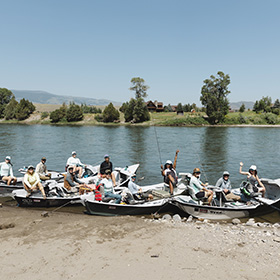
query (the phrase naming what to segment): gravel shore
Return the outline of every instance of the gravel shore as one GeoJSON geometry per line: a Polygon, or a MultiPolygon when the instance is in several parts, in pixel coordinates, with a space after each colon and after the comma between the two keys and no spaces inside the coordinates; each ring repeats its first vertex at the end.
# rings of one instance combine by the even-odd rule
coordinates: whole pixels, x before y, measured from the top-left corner
{"type": "Polygon", "coordinates": [[[252,219],[245,223],[235,220],[234,224],[214,223],[189,219],[182,219],[178,216],[172,217],[167,215],[162,219],[155,220],[149,217],[103,217],[64,213],[47,213],[42,217],[42,211],[3,206],[0,210],[1,279],[98,279],[175,279],[280,279],[279,261],[280,253],[280,224],[260,223],[252,219]]]}

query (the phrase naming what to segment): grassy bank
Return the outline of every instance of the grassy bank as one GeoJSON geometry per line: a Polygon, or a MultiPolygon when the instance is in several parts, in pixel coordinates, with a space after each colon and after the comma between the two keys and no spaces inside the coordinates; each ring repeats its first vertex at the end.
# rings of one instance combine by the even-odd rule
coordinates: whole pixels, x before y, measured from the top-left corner
{"type": "MultiPolygon", "coordinates": [[[[118,126],[120,125],[147,126],[208,126],[209,124],[205,118],[205,113],[184,113],[184,115],[178,115],[173,112],[164,112],[160,113],[151,113],[150,116],[151,116],[150,121],[145,122],[140,124],[125,123],[124,116],[121,112],[120,117],[120,123],[100,123],[95,120],[95,114],[84,114],[84,120],[77,122],[60,122],[54,125],[111,125],[118,126]]],[[[236,112],[227,114],[223,123],[219,123],[219,125],[225,125],[229,126],[236,125],[280,125],[280,116],[270,113],[256,113],[252,111],[247,111],[243,113],[236,112]]],[[[42,120],[42,114],[46,114],[44,112],[49,112],[56,109],[57,105],[45,105],[39,106],[36,103],[36,112],[31,115],[27,120],[21,121],[11,120],[7,121],[2,119],[0,123],[4,123],[9,124],[13,123],[24,124],[52,124],[48,116],[42,120]]]]}

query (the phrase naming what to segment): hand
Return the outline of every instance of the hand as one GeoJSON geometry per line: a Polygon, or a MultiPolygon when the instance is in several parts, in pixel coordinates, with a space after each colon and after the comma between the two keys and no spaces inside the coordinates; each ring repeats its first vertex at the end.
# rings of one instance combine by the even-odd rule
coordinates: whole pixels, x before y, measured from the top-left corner
{"type": "Polygon", "coordinates": [[[179,150],[176,150],[176,156],[179,152],[179,150]]]}
{"type": "Polygon", "coordinates": [[[243,167],[243,162],[240,162],[240,166],[243,167]]]}
{"type": "Polygon", "coordinates": [[[163,165],[161,165],[161,169],[163,170],[163,165]]]}

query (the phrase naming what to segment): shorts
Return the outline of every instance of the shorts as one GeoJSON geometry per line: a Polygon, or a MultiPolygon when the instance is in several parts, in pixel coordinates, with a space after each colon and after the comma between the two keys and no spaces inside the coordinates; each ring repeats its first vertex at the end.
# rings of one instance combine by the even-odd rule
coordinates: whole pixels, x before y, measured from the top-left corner
{"type": "Polygon", "coordinates": [[[138,194],[134,194],[133,196],[135,200],[144,200],[142,199],[147,200],[149,198],[149,194],[143,193],[136,193],[138,194]]]}
{"type": "Polygon", "coordinates": [[[0,180],[2,180],[3,177],[5,177],[0,175],[0,180]]]}
{"type": "Polygon", "coordinates": [[[201,199],[205,197],[205,192],[203,191],[199,191],[199,192],[195,194],[196,198],[201,199]]]}

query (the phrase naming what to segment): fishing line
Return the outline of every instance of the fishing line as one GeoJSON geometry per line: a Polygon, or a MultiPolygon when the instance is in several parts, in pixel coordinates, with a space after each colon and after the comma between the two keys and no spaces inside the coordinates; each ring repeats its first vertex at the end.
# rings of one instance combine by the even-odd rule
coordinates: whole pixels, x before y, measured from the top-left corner
{"type": "Polygon", "coordinates": [[[158,139],[157,132],[156,131],[156,127],[154,126],[155,135],[157,144],[158,152],[159,153],[160,165],[162,165],[162,160],[160,150],[158,139]]]}

